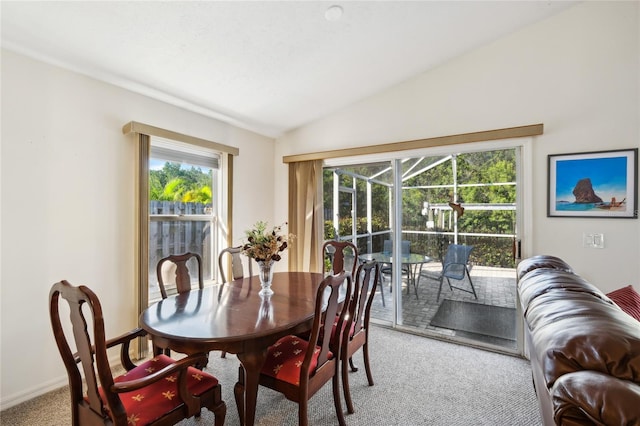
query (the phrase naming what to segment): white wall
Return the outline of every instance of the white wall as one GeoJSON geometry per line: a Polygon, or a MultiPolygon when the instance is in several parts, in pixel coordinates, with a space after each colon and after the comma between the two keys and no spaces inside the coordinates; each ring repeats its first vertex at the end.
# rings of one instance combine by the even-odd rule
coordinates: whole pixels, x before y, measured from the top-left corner
{"type": "Polygon", "coordinates": [[[4,408],[66,383],[66,375],[53,338],[48,313],[48,294],[52,283],[65,279],[76,285],[85,284],[92,288],[101,299],[106,317],[107,335],[114,336],[137,326],[134,280],[135,238],[135,137],[122,135],[122,126],[130,121],[137,121],[225,144],[238,147],[241,153],[235,160],[233,193],[236,204],[233,220],[234,243],[239,243],[245,229],[259,219],[273,221],[273,163],[264,159],[274,159],[274,143],[271,139],[54,67],[2,50],[1,206],[1,349],[1,403],[4,408]]]}
{"type": "MultiPolygon", "coordinates": [[[[276,141],[276,158],[288,155],[425,138],[539,123],[544,123],[544,134],[533,140],[533,197],[531,252],[524,255],[549,254],[563,258],[581,275],[606,291],[632,283],[640,292],[640,219],[602,219],[546,218],[547,154],[554,154],[640,147],[640,39],[638,2],[585,2],[549,19],[493,43],[318,121],[291,132],[276,141]],[[606,248],[601,250],[582,248],[582,234],[586,231],[604,233],[606,248]]],[[[286,193],[277,191],[276,209],[286,209],[286,193]]],[[[286,182],[286,165],[277,169],[276,185],[286,182]]]]}

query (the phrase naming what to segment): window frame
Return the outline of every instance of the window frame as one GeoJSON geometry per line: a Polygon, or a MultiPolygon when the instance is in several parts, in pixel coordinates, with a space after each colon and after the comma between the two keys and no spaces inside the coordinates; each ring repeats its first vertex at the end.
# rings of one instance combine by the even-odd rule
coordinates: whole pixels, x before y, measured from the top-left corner
{"type": "MultiPolygon", "coordinates": [[[[220,198],[218,219],[216,224],[217,230],[217,238],[215,244],[226,246],[230,245],[233,239],[231,214],[233,207],[233,200],[231,188],[233,187],[233,157],[239,155],[239,148],[164,129],[139,122],[131,121],[123,126],[122,131],[124,135],[134,135],[138,146],[136,154],[136,186],[137,190],[136,211],[137,222],[135,235],[136,257],[134,284],[135,294],[138,310],[138,317],[149,305],[149,282],[148,278],[149,260],[149,178],[150,140],[152,136],[199,146],[218,151],[220,156],[219,192],[220,198]]],[[[140,343],[137,351],[139,358],[147,355],[147,345],[140,343]]]]}

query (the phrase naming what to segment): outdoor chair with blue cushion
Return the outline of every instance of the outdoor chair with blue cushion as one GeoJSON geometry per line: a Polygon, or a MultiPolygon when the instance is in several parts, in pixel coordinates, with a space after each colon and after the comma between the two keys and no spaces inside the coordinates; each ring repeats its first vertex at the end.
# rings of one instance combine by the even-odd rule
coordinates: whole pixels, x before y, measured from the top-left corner
{"type": "Polygon", "coordinates": [[[438,302],[441,293],[443,281],[445,277],[451,290],[456,289],[470,293],[477,299],[477,295],[469,272],[469,259],[473,246],[467,245],[449,244],[443,263],[443,267],[439,274],[424,270],[420,272],[420,277],[439,280],[439,288],[437,298],[438,302]],[[463,281],[465,276],[469,279],[470,289],[452,285],[450,280],[463,281]]]}

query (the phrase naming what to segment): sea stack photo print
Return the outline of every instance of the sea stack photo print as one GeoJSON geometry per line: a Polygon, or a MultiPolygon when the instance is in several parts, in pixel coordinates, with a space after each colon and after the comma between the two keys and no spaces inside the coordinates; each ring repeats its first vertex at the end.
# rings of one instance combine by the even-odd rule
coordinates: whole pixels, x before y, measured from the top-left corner
{"type": "Polygon", "coordinates": [[[637,189],[638,175],[637,164],[638,148],[633,149],[569,154],[549,155],[548,170],[548,216],[622,218],[637,218],[637,189]]]}

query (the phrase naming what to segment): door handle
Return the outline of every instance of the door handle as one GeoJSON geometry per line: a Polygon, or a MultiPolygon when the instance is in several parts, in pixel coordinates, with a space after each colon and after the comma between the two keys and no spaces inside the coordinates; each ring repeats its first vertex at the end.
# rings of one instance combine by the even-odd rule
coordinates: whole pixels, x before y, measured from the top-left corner
{"type": "Polygon", "coordinates": [[[522,253],[521,252],[521,240],[519,239],[515,239],[514,237],[513,250],[513,257],[514,261],[519,260],[521,260],[522,253]]]}

